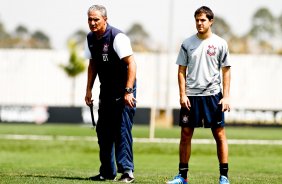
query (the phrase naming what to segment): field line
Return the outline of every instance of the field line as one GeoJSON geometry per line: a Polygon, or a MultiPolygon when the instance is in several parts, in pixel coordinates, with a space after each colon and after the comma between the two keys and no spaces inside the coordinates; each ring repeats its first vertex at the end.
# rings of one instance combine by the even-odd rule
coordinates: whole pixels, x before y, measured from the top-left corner
{"type": "MultiPolygon", "coordinates": [[[[0,135],[0,139],[9,140],[43,140],[50,141],[54,140],[67,141],[97,141],[97,137],[91,136],[62,136],[42,135],[24,135],[10,134],[6,134],[4,135],[0,135]]],[[[282,145],[282,140],[249,140],[229,139],[227,144],[248,144],[267,145],[282,145]]],[[[154,139],[146,138],[134,138],[134,142],[145,143],[171,143],[178,144],[180,139],[176,138],[152,138],[154,139]]],[[[215,144],[215,141],[212,139],[192,139],[192,143],[195,144],[215,144]]]]}

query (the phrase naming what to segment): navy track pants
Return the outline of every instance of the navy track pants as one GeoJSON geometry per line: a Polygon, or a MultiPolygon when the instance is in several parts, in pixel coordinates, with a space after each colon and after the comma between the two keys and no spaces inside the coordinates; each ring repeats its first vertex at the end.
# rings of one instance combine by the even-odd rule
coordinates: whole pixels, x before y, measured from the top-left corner
{"type": "Polygon", "coordinates": [[[133,119],[136,109],[125,106],[122,100],[107,102],[100,100],[98,114],[99,116],[96,129],[97,134],[98,138],[98,142],[100,149],[100,160],[101,164],[100,169],[100,174],[107,178],[112,178],[116,176],[117,172],[122,173],[126,170],[134,170],[133,155],[133,148],[132,150],[133,142],[132,134],[131,132],[133,124],[133,119]]]}

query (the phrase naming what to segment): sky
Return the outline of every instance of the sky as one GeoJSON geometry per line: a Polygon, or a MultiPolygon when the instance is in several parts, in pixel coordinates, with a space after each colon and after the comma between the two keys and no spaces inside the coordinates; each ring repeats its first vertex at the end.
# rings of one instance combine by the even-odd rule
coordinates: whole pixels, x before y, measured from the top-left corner
{"type": "Polygon", "coordinates": [[[157,43],[157,45],[165,45],[174,47],[196,31],[193,15],[196,9],[203,5],[208,6],[212,9],[215,15],[224,19],[231,28],[233,32],[239,36],[248,32],[252,24],[252,17],[258,9],[264,7],[268,8],[276,18],[282,14],[282,0],[235,0],[164,0],[47,0],[0,0],[0,21],[4,24],[6,31],[10,32],[14,31],[17,26],[22,25],[26,27],[31,32],[38,30],[42,31],[50,38],[52,47],[57,50],[66,49],[66,43],[68,38],[78,30],[82,30],[89,31],[87,20],[87,11],[90,6],[94,4],[101,4],[107,7],[108,15],[108,23],[126,32],[134,23],[138,23],[142,25],[144,29],[149,35],[153,43],[157,43]]]}

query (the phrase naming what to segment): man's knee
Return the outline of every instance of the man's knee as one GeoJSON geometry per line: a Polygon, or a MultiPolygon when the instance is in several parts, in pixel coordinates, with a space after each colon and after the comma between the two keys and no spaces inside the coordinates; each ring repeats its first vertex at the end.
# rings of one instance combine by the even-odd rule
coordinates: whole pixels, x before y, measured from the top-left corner
{"type": "Polygon", "coordinates": [[[183,127],[182,126],[181,133],[181,142],[184,142],[191,141],[193,134],[194,130],[193,128],[183,127]]]}
{"type": "Polygon", "coordinates": [[[214,138],[216,141],[220,141],[221,142],[226,140],[225,129],[222,127],[214,129],[212,129],[212,130],[214,138]]]}

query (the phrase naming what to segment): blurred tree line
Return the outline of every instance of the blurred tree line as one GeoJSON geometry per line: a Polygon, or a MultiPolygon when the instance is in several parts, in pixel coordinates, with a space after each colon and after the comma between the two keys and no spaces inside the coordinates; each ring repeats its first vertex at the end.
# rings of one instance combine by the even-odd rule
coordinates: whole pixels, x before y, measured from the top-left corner
{"type": "MultiPolygon", "coordinates": [[[[252,24],[250,29],[247,33],[242,36],[239,36],[234,33],[228,23],[222,18],[216,16],[212,29],[214,33],[224,38],[228,42],[230,53],[243,54],[278,54],[282,55],[282,11],[280,17],[275,17],[267,8],[263,7],[256,11],[252,17],[252,24]]],[[[131,38],[133,49],[138,52],[161,52],[165,50],[153,48],[151,46],[153,42],[151,41],[148,33],[143,29],[142,25],[137,23],[132,25],[132,27],[125,33],[131,38]]],[[[240,26],[240,21],[235,25],[240,26]]]]}
{"type": "Polygon", "coordinates": [[[8,33],[5,29],[4,25],[0,21],[0,48],[40,48],[49,49],[51,48],[50,44],[50,40],[48,36],[40,30],[36,30],[36,31],[31,33],[25,26],[21,25],[17,26],[15,30],[11,33],[8,33]]]}
{"type": "MultiPolygon", "coordinates": [[[[221,17],[215,17],[214,25],[211,27],[214,33],[224,38],[228,42],[230,53],[243,54],[278,54],[282,55],[282,11],[280,17],[275,17],[267,8],[263,7],[256,11],[252,17],[252,24],[250,29],[246,34],[239,36],[234,33],[228,23],[221,17]]],[[[9,33],[5,30],[4,26],[0,21],[0,48],[40,48],[51,49],[50,40],[46,34],[41,31],[37,31],[30,33],[26,27],[22,25],[18,26],[13,33],[9,33]]],[[[136,52],[164,52],[165,50],[159,47],[155,48],[152,46],[154,42],[140,23],[135,23],[125,32],[131,39],[133,50],[136,52]]],[[[76,42],[78,49],[83,48],[85,39],[87,32],[83,30],[78,30],[68,38],[76,42]]],[[[240,26],[240,21],[235,25],[240,26]]]]}
{"type": "MultiPolygon", "coordinates": [[[[213,27],[212,25],[213,32],[224,38],[228,42],[229,48],[231,53],[246,54],[278,54],[282,55],[282,14],[278,17],[274,17],[270,11],[266,8],[261,8],[256,11],[252,17],[252,24],[250,29],[247,33],[240,37],[234,34],[227,23],[223,19],[219,17],[215,17],[215,21],[213,27]]],[[[237,25],[240,26],[240,22],[238,22],[237,25]]]]}

